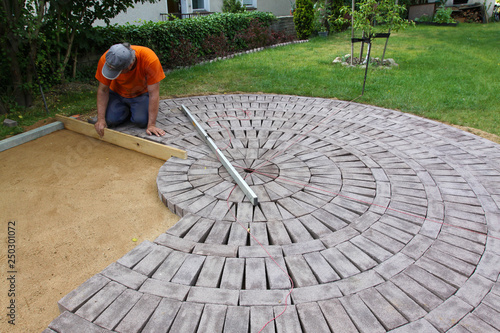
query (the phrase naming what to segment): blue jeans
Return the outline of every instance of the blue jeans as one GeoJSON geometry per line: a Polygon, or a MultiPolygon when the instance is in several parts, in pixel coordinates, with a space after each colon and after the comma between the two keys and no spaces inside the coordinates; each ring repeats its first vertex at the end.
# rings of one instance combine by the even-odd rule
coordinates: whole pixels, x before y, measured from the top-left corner
{"type": "Polygon", "coordinates": [[[121,96],[115,92],[110,90],[109,95],[109,99],[105,117],[107,125],[111,127],[116,126],[126,121],[130,117],[130,121],[142,128],[146,128],[148,124],[149,93],[145,93],[134,98],[126,98],[121,96]]]}

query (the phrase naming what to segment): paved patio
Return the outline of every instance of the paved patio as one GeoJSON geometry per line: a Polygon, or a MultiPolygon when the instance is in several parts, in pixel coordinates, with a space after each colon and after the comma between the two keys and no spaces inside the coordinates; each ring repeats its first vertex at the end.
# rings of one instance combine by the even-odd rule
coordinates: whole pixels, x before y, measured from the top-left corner
{"type": "MultiPolygon", "coordinates": [[[[391,110],[338,100],[278,95],[247,94],[206,96],[161,101],[158,123],[168,134],[154,140],[188,151],[188,160],[170,158],[159,171],[157,181],[159,196],[169,209],[183,218],[153,242],[144,242],[60,300],[61,313],[44,332],[428,332],[500,332],[500,146],[487,140],[439,123],[391,110]],[[180,110],[181,103],[188,108],[258,196],[259,206],[251,205],[180,110]]],[[[144,130],[125,125],[118,130],[145,138],[144,130]]]]}

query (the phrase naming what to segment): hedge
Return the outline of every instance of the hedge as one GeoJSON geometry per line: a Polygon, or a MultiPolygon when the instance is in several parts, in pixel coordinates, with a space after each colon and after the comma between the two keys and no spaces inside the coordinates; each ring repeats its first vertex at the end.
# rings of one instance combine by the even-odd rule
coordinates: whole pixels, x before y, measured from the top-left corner
{"type": "Polygon", "coordinates": [[[79,37],[79,44],[80,50],[89,50],[93,54],[103,54],[111,45],[122,42],[128,42],[132,44],[147,46],[155,51],[164,67],[169,68],[191,65],[197,62],[252,48],[265,46],[291,40],[295,36],[286,36],[282,33],[272,32],[269,27],[276,18],[273,14],[261,12],[247,12],[243,13],[217,13],[185,19],[176,19],[171,21],[157,22],[146,22],[141,25],[117,25],[106,27],[97,27],[79,37]]]}

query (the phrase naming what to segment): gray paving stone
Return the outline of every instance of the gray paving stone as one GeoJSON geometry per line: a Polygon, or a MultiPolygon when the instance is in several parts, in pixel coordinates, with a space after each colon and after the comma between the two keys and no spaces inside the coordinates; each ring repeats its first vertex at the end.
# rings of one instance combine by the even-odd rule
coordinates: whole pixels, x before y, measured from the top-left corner
{"type": "Polygon", "coordinates": [[[352,295],[346,297],[340,298],[340,302],[360,332],[384,332],[386,331],[377,319],[363,302],[358,295],[352,295]]]}
{"type": "Polygon", "coordinates": [[[484,304],[480,304],[479,306],[475,308],[473,314],[482,320],[495,328],[495,329],[500,330],[500,313],[498,309],[494,309],[484,304]]]}
{"type": "Polygon", "coordinates": [[[247,333],[249,328],[250,318],[250,307],[228,306],[225,319],[224,326],[224,333],[247,333]]]}
{"type": "Polygon", "coordinates": [[[421,307],[408,295],[400,289],[393,283],[388,281],[375,287],[376,290],[388,301],[407,319],[411,322],[420,319],[428,313],[421,307]]]}
{"type": "Polygon", "coordinates": [[[220,280],[225,262],[225,258],[217,256],[208,256],[206,259],[196,282],[196,286],[202,287],[206,287],[217,288],[220,280]]]}
{"type": "Polygon", "coordinates": [[[327,284],[322,284],[311,286],[295,288],[292,291],[291,296],[294,304],[308,303],[331,299],[341,297],[342,293],[337,285],[332,283],[325,283],[327,284]]]}
{"type": "Polygon", "coordinates": [[[337,274],[322,255],[318,252],[312,252],[303,255],[312,270],[317,280],[321,283],[326,283],[338,280],[340,279],[339,275],[337,274]]]}
{"type": "Polygon", "coordinates": [[[204,242],[204,243],[211,244],[226,244],[229,236],[229,232],[232,225],[232,223],[223,221],[216,221],[213,226],[204,242]]]}
{"type": "Polygon", "coordinates": [[[282,246],[283,252],[285,256],[291,256],[308,253],[321,251],[326,249],[322,242],[319,240],[311,240],[309,241],[305,241],[297,243],[289,244],[282,246]]]}
{"type": "Polygon", "coordinates": [[[372,312],[377,318],[387,331],[398,327],[409,322],[399,313],[397,309],[392,306],[375,288],[370,288],[362,291],[358,294],[366,305],[369,307],[372,312]]]}
{"type": "Polygon", "coordinates": [[[420,267],[432,274],[440,278],[445,281],[449,284],[457,288],[461,286],[467,281],[468,277],[459,273],[424,256],[416,261],[415,265],[420,267]]]}
{"type": "Polygon", "coordinates": [[[76,311],[75,314],[91,322],[95,320],[118,296],[126,290],[126,287],[118,283],[111,281],[98,292],[76,311]]]}
{"type": "Polygon", "coordinates": [[[427,320],[441,331],[445,331],[449,329],[456,324],[456,323],[473,309],[473,307],[466,303],[456,296],[453,296],[449,298],[442,304],[427,314],[424,318],[427,320]]]}
{"type": "Polygon", "coordinates": [[[286,269],[286,265],[283,257],[269,257],[265,258],[267,282],[270,290],[279,289],[290,289],[292,284],[291,279],[288,274],[286,269]]]}
{"type": "Polygon", "coordinates": [[[206,258],[205,256],[192,254],[188,255],[171,280],[171,282],[190,286],[194,285],[203,265],[206,258]]]}
{"type": "Polygon", "coordinates": [[[240,246],[247,245],[248,237],[249,237],[248,230],[248,223],[242,223],[234,222],[232,224],[228,240],[228,245],[235,245],[240,246]]]}
{"type": "Polygon", "coordinates": [[[188,232],[184,237],[183,239],[188,241],[197,242],[204,242],[208,235],[211,229],[214,224],[214,220],[210,219],[200,219],[188,232]]]}
{"type": "Polygon", "coordinates": [[[460,259],[468,263],[476,265],[480,261],[481,256],[475,253],[469,251],[460,247],[453,245],[455,244],[446,243],[439,240],[437,240],[433,245],[432,244],[433,248],[450,255],[460,259]]]}
{"type": "Polygon", "coordinates": [[[349,227],[347,227],[337,231],[330,235],[322,238],[321,240],[327,248],[332,248],[360,234],[359,233],[359,232],[349,227]]]}
{"type": "Polygon", "coordinates": [[[113,330],[118,324],[127,314],[132,308],[141,298],[143,294],[138,292],[131,289],[127,289],[107,308],[97,318],[94,323],[109,330],[113,330]]]}
{"type": "Polygon", "coordinates": [[[245,264],[245,259],[237,258],[227,258],[224,267],[221,280],[220,287],[224,289],[238,290],[242,288],[243,284],[245,264]]]}
{"type": "Polygon", "coordinates": [[[66,311],[74,312],[80,308],[80,306],[97,293],[109,283],[111,280],[99,274],[97,274],[90,278],[82,284],[77,288],[66,295],[58,301],[58,307],[60,312],[62,313],[66,311]]]}
{"type": "Polygon", "coordinates": [[[414,263],[414,260],[408,257],[402,253],[396,253],[396,254],[376,267],[375,266],[375,271],[387,280],[389,280],[393,276],[399,273],[414,263]]]}
{"type": "Polygon", "coordinates": [[[475,266],[468,263],[460,259],[438,250],[432,247],[425,253],[425,257],[448,267],[456,271],[465,276],[469,276],[473,273],[476,268],[475,266]]]}
{"type": "Polygon", "coordinates": [[[406,246],[402,251],[402,253],[415,260],[416,260],[422,256],[434,242],[434,240],[425,236],[421,235],[416,235],[406,246]]]}
{"type": "Polygon", "coordinates": [[[172,251],[170,254],[154,273],[152,278],[161,280],[166,281],[170,281],[184,261],[187,258],[188,254],[183,252],[177,251],[172,251]]]}
{"type": "Polygon", "coordinates": [[[338,299],[332,298],[333,299],[318,302],[324,316],[329,326],[333,332],[355,333],[359,332],[358,330],[345,310],[341,303],[338,299]]]}
{"type": "Polygon", "coordinates": [[[339,281],[334,282],[339,288],[344,295],[348,295],[359,292],[361,290],[376,286],[384,282],[384,279],[373,270],[369,270],[339,281]]]}
{"type": "Polygon", "coordinates": [[[275,222],[270,222],[266,223],[268,232],[269,240],[270,244],[273,245],[278,245],[291,244],[292,242],[283,222],[281,221],[273,221],[275,222]]]}
{"type": "Polygon", "coordinates": [[[412,265],[403,272],[412,278],[417,281],[426,288],[444,300],[448,298],[456,292],[456,288],[450,284],[440,279],[421,267],[414,265],[412,265]]]}
{"type": "Polygon", "coordinates": [[[228,306],[211,304],[206,304],[200,321],[199,327],[197,332],[202,333],[218,333],[216,332],[222,333],[224,325],[224,320],[228,306]]]}
{"type": "Polygon", "coordinates": [[[437,296],[433,293],[424,287],[415,280],[404,274],[400,274],[391,279],[391,283],[392,282],[426,311],[430,311],[438,306],[442,303],[442,299],[437,296]]]}
{"type": "Polygon", "coordinates": [[[240,258],[250,258],[269,257],[270,255],[273,257],[282,257],[283,255],[282,247],[280,246],[267,245],[260,247],[262,246],[240,246],[238,254],[240,258]]]}
{"type": "Polygon", "coordinates": [[[245,289],[249,290],[256,289],[265,290],[267,287],[266,271],[265,264],[265,258],[247,258],[245,261],[245,289]]]}
{"type": "Polygon", "coordinates": [[[147,276],[151,276],[152,274],[167,257],[172,251],[171,249],[163,246],[155,245],[152,251],[143,258],[133,269],[135,271],[143,275],[147,276]]]}
{"type": "Polygon", "coordinates": [[[302,287],[314,285],[318,284],[318,282],[312,271],[303,256],[299,255],[294,256],[289,256],[285,257],[285,261],[288,268],[289,273],[294,282],[295,287],[302,287]]]}
{"type": "Polygon", "coordinates": [[[204,308],[203,304],[188,302],[184,302],[181,306],[170,329],[171,332],[196,333],[198,328],[202,313],[204,308]]]}
{"type": "Polygon", "coordinates": [[[238,246],[236,245],[209,244],[204,243],[197,243],[193,250],[193,254],[197,254],[209,256],[236,257],[238,252],[238,246]]]}
{"type": "Polygon", "coordinates": [[[146,294],[144,294],[141,298],[127,314],[116,328],[117,332],[130,333],[134,333],[141,332],[144,327],[161,300],[161,298],[157,296],[146,294]]]}
{"type": "Polygon", "coordinates": [[[367,270],[376,266],[377,262],[364,252],[350,242],[344,242],[336,247],[338,250],[359,268],[363,271],[367,270]]]}
{"type": "Polygon", "coordinates": [[[275,326],[274,315],[273,307],[269,306],[252,306],[250,310],[250,332],[272,333],[276,332],[275,326]]]}
{"type": "Polygon", "coordinates": [[[491,280],[492,281],[496,281],[500,273],[500,256],[490,252],[485,252],[481,258],[481,260],[478,265],[476,269],[477,273],[491,280]]]}
{"type": "Polygon", "coordinates": [[[330,248],[320,252],[323,256],[329,263],[340,277],[345,278],[360,273],[360,270],[345,256],[341,252],[335,248],[330,248]]]}
{"type": "Polygon", "coordinates": [[[466,329],[471,332],[493,332],[497,331],[497,329],[493,327],[486,322],[481,319],[473,314],[469,314],[466,316],[460,321],[459,326],[463,327],[466,329]]]}
{"type": "Polygon", "coordinates": [[[266,305],[275,306],[289,304],[290,302],[289,290],[240,290],[240,294],[239,305],[242,306],[268,306],[266,305]]]}
{"type": "Polygon", "coordinates": [[[190,287],[169,282],[153,279],[148,279],[141,287],[139,290],[141,292],[168,298],[176,300],[184,300],[190,289],[190,287]]]}
{"type": "Polygon", "coordinates": [[[362,236],[357,236],[350,240],[351,244],[352,243],[378,262],[382,262],[388,259],[393,255],[391,253],[375,243],[368,239],[362,236]]]}
{"type": "Polygon", "coordinates": [[[310,303],[304,303],[296,305],[297,311],[302,325],[303,331],[308,333],[319,332],[329,332],[330,330],[321,310],[320,306],[315,302],[310,303]]]}
{"type": "Polygon", "coordinates": [[[49,324],[49,328],[56,332],[74,332],[97,333],[107,333],[111,331],[94,324],[87,320],[79,316],[68,311],[65,311],[59,316],[49,324]]]}
{"type": "Polygon", "coordinates": [[[287,306],[278,306],[274,307],[275,324],[277,333],[299,332],[302,330],[301,325],[295,305],[289,305],[287,306]]]}
{"type": "Polygon", "coordinates": [[[434,333],[438,333],[439,331],[426,320],[422,318],[422,319],[417,320],[390,331],[392,333],[412,333],[417,332],[434,333]]]}
{"type": "Polygon", "coordinates": [[[184,251],[182,252],[190,253],[194,247],[195,246],[195,242],[173,236],[166,233],[163,233],[155,239],[155,243],[171,248],[175,250],[184,251]]]}
{"type": "Polygon", "coordinates": [[[201,303],[217,304],[230,305],[238,305],[240,295],[240,291],[231,289],[216,288],[196,287],[191,287],[189,293],[187,296],[187,301],[201,303]]]}
{"type": "Polygon", "coordinates": [[[249,229],[250,241],[250,245],[253,246],[257,246],[260,244],[259,243],[263,245],[269,245],[269,240],[266,223],[259,223],[261,222],[255,223],[256,222],[249,224],[249,229]]]}
{"type": "Polygon", "coordinates": [[[145,326],[142,332],[145,333],[166,333],[170,328],[179,310],[182,303],[180,301],[163,298],[159,304],[145,326]]]}
{"type": "Polygon", "coordinates": [[[121,258],[117,260],[118,263],[126,267],[131,268],[144,258],[147,254],[153,250],[155,244],[147,240],[145,240],[121,258]]]}
{"type": "Polygon", "coordinates": [[[483,277],[479,274],[474,274],[460,288],[455,295],[473,307],[477,307],[493,286],[494,284],[493,282],[483,277]]]}

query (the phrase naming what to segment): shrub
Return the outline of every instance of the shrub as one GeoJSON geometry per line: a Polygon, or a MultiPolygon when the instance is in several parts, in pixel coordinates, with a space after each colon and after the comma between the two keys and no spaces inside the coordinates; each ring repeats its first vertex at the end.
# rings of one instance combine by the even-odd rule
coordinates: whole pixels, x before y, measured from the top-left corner
{"type": "Polygon", "coordinates": [[[122,26],[96,27],[91,32],[79,36],[80,50],[88,50],[91,55],[104,53],[111,45],[122,42],[127,42],[137,45],[143,45],[153,49],[159,57],[162,64],[166,69],[182,66],[188,66],[202,60],[224,56],[231,52],[278,43],[291,39],[287,36],[271,32],[269,27],[276,18],[272,13],[254,12],[240,13],[218,13],[186,19],[161,22],[146,22],[139,26],[127,24],[122,26]]]}
{"type": "Polygon", "coordinates": [[[313,27],[314,14],[313,5],[311,0],[296,0],[296,8],[293,14],[293,18],[297,35],[299,39],[307,39],[311,35],[313,27]]]}
{"type": "Polygon", "coordinates": [[[171,43],[169,67],[178,67],[191,66],[197,63],[198,57],[198,50],[189,39],[181,38],[177,41],[172,41],[171,43]]]}
{"type": "Polygon", "coordinates": [[[237,0],[223,0],[222,12],[227,13],[240,13],[245,11],[245,7],[243,6],[241,1],[237,0]]]}
{"type": "Polygon", "coordinates": [[[222,32],[218,35],[210,35],[205,38],[202,45],[203,58],[208,59],[222,57],[234,50],[234,47],[229,42],[226,36],[222,32]]]}

